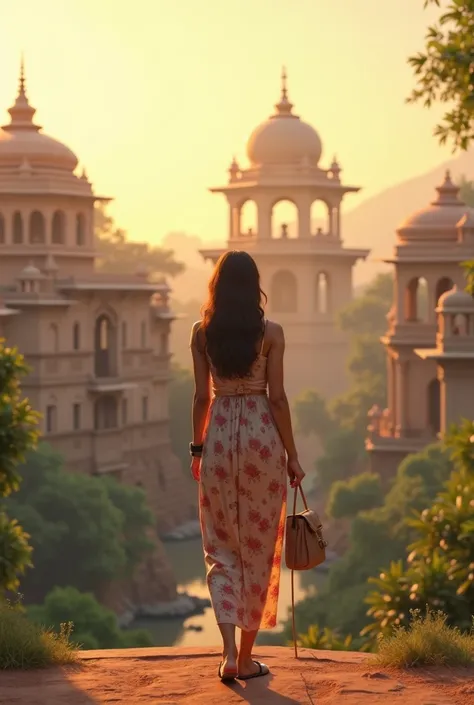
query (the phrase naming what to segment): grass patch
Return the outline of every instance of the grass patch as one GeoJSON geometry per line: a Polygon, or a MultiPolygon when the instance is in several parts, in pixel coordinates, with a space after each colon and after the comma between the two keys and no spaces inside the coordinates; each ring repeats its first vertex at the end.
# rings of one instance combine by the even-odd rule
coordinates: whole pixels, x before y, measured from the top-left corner
{"type": "Polygon", "coordinates": [[[40,668],[55,665],[71,663],[76,660],[76,652],[77,646],[71,642],[72,624],[63,624],[59,634],[41,627],[30,621],[19,606],[8,603],[0,603],[0,669],[25,669],[40,668]]]}
{"type": "Polygon", "coordinates": [[[412,611],[412,624],[406,629],[398,626],[392,636],[380,638],[376,661],[379,665],[399,667],[436,666],[466,666],[474,664],[474,630],[469,634],[463,634],[456,628],[452,628],[447,625],[447,616],[440,612],[429,612],[424,616],[418,611],[412,611]]]}

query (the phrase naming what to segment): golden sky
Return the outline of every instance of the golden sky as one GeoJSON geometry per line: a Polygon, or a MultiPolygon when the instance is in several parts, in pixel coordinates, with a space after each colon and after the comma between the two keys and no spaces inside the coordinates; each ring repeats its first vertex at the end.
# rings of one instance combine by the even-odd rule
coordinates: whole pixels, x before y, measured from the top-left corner
{"type": "Polygon", "coordinates": [[[315,126],[323,140],[325,164],[337,152],[345,180],[364,188],[359,196],[348,197],[347,207],[386,187],[427,170],[449,157],[450,148],[440,148],[431,133],[439,113],[403,103],[414,82],[405,57],[421,49],[426,26],[436,13],[422,10],[424,0],[132,0],[0,0],[0,111],[3,124],[15,96],[21,50],[25,53],[28,95],[46,132],[70,145],[86,168],[97,192],[117,199],[110,211],[134,239],[158,240],[170,231],[185,231],[213,241],[226,237],[227,218],[224,197],[207,193],[208,187],[222,184],[234,152],[243,162],[247,136],[258,123],[268,117],[279,95],[279,77],[282,63],[287,66],[290,98],[298,115],[315,126]]]}

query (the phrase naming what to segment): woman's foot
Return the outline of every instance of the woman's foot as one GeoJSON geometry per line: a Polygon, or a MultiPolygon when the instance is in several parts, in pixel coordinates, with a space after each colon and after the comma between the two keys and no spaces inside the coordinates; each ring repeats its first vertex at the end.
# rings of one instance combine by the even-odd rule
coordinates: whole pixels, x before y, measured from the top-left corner
{"type": "Polygon", "coordinates": [[[222,680],[234,678],[237,674],[238,671],[237,666],[237,653],[233,654],[229,654],[223,653],[222,661],[219,668],[219,674],[222,680]]]}
{"type": "Polygon", "coordinates": [[[251,657],[248,657],[243,659],[239,659],[238,664],[238,677],[244,680],[255,677],[266,675],[269,673],[268,667],[264,664],[258,661],[253,660],[251,657]]]}

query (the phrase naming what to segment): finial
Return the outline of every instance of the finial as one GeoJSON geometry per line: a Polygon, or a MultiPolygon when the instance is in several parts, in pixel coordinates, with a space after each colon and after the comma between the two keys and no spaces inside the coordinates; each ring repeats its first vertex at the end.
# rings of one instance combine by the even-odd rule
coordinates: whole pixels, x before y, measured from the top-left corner
{"type": "Polygon", "coordinates": [[[286,67],[282,65],[281,82],[282,98],[287,98],[287,78],[286,67]]]}
{"type": "Polygon", "coordinates": [[[11,121],[9,125],[2,126],[4,130],[26,129],[34,131],[37,131],[41,128],[33,123],[33,118],[36,110],[29,104],[26,93],[26,83],[24,57],[23,52],[21,56],[18,89],[18,94],[14,104],[8,111],[11,117],[11,121]]]}
{"type": "Polygon", "coordinates": [[[24,54],[22,51],[21,58],[20,66],[19,87],[19,95],[26,95],[26,88],[25,69],[24,58],[24,54]]]}

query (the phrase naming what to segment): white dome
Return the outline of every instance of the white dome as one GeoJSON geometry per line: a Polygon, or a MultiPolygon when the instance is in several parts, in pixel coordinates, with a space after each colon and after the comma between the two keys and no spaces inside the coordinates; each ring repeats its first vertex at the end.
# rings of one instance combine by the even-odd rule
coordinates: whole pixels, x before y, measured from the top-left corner
{"type": "Polygon", "coordinates": [[[252,166],[277,165],[295,165],[303,163],[316,167],[322,155],[322,145],[320,137],[314,128],[292,113],[292,105],[287,98],[286,79],[286,73],[282,74],[282,94],[280,102],[275,106],[276,113],[254,129],[247,142],[247,155],[252,166]]]}
{"type": "Polygon", "coordinates": [[[463,290],[459,290],[456,285],[450,291],[446,292],[439,298],[438,305],[438,309],[445,311],[462,312],[466,310],[474,310],[474,298],[467,292],[463,290]]]}
{"type": "Polygon", "coordinates": [[[436,189],[438,193],[437,198],[428,206],[415,212],[402,223],[396,231],[401,241],[426,240],[449,240],[456,241],[458,237],[458,222],[471,210],[458,198],[459,189],[452,181],[449,173],[447,171],[444,183],[436,189]]]}
{"type": "Polygon", "coordinates": [[[8,111],[11,117],[11,122],[0,130],[0,167],[19,167],[26,162],[33,168],[56,168],[72,172],[77,166],[78,160],[75,154],[66,146],[57,140],[41,132],[41,128],[33,123],[33,118],[36,111],[29,103],[26,96],[24,76],[22,69],[19,92],[14,105],[8,111]]]}

